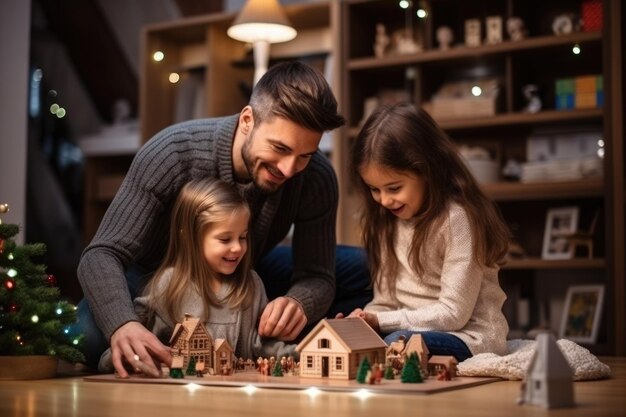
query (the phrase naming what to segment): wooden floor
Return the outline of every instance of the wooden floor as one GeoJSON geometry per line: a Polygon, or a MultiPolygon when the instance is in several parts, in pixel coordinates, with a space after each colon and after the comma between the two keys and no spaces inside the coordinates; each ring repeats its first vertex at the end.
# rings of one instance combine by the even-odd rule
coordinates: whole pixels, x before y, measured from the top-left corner
{"type": "Polygon", "coordinates": [[[364,396],[342,392],[320,392],[315,395],[303,391],[265,388],[249,393],[242,388],[172,385],[117,383],[88,381],[76,376],[34,381],[0,381],[0,416],[5,417],[105,417],[116,416],[175,417],[216,416],[327,417],[343,416],[376,417],[422,416],[432,417],[479,416],[483,417],[548,416],[586,417],[593,416],[626,416],[626,358],[602,357],[602,361],[611,367],[613,378],[605,380],[574,383],[576,408],[546,410],[539,407],[516,404],[520,391],[520,381],[502,381],[460,390],[424,395],[375,394],[364,396]]]}

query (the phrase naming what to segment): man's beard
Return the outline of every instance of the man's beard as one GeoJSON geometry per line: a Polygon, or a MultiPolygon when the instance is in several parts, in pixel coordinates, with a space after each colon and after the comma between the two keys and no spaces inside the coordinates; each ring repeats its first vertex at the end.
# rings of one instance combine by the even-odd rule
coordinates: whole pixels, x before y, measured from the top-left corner
{"type": "Polygon", "coordinates": [[[276,191],[280,188],[280,184],[267,183],[263,183],[259,180],[258,175],[258,171],[262,168],[263,163],[256,164],[250,152],[250,149],[252,140],[252,136],[249,136],[242,147],[241,155],[246,169],[251,180],[257,189],[265,194],[270,194],[276,191]],[[258,169],[255,173],[255,164],[258,169]]]}

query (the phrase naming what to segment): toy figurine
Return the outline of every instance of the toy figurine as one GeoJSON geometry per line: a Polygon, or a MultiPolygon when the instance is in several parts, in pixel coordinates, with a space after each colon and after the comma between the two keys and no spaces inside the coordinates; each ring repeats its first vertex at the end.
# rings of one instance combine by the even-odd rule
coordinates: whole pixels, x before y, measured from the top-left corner
{"type": "Polygon", "coordinates": [[[506,24],[507,32],[509,36],[512,41],[518,41],[527,38],[527,32],[524,21],[521,18],[513,16],[508,19],[506,24]]]}
{"type": "Polygon", "coordinates": [[[389,36],[387,35],[385,26],[381,22],[376,25],[376,31],[375,42],[373,47],[375,56],[378,58],[382,58],[385,54],[390,42],[389,36]]]}
{"type": "Polygon", "coordinates": [[[442,50],[446,50],[450,49],[454,36],[451,28],[447,26],[442,26],[437,29],[436,33],[436,37],[439,44],[439,48],[442,50]]]}
{"type": "Polygon", "coordinates": [[[522,112],[529,113],[536,113],[542,109],[542,103],[538,93],[538,86],[534,84],[529,84],[524,86],[522,90],[525,100],[526,98],[527,103],[522,112]]]}

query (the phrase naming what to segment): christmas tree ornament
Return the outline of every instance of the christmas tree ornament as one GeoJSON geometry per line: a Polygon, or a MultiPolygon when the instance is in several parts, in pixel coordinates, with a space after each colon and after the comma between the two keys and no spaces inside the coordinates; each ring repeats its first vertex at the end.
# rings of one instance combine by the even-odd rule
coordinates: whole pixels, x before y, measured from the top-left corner
{"type": "Polygon", "coordinates": [[[55,276],[51,274],[48,274],[46,280],[47,278],[47,281],[48,285],[53,286],[55,286],[57,282],[57,280],[55,276]]]}
{"type": "Polygon", "coordinates": [[[12,290],[15,286],[15,281],[11,278],[7,278],[4,282],[4,287],[8,290],[12,290]]]}

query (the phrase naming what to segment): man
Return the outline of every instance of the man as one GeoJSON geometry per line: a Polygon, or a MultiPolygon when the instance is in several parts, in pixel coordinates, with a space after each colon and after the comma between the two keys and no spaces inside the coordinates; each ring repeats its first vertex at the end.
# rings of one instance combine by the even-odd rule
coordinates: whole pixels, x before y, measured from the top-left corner
{"type": "MultiPolygon", "coordinates": [[[[157,375],[159,363],[170,364],[169,350],[155,336],[139,323],[133,308],[133,301],[162,259],[166,247],[170,209],[180,188],[191,179],[212,176],[237,185],[250,204],[252,212],[251,236],[254,264],[265,284],[270,300],[260,319],[259,335],[293,341],[308,323],[313,323],[328,313],[335,296],[335,228],[338,191],[336,177],[329,160],[317,150],[322,133],[342,125],[345,119],[337,113],[337,103],[326,81],[319,72],[302,63],[292,62],[273,66],[256,85],[249,103],[238,115],[211,119],[193,120],[172,126],[155,135],[137,154],[119,191],[109,207],[93,240],[83,253],[78,270],[78,277],[88,302],[79,303],[79,328],[85,336],[88,364],[93,368],[110,341],[113,365],[122,378],[128,375],[123,362],[157,375]],[[273,248],[285,238],[293,224],[292,248],[273,248]]],[[[345,275],[345,283],[338,286],[352,299],[344,306],[331,309],[331,315],[363,306],[371,297],[364,254],[358,249],[342,247],[337,253],[337,275],[345,275]]]]}

